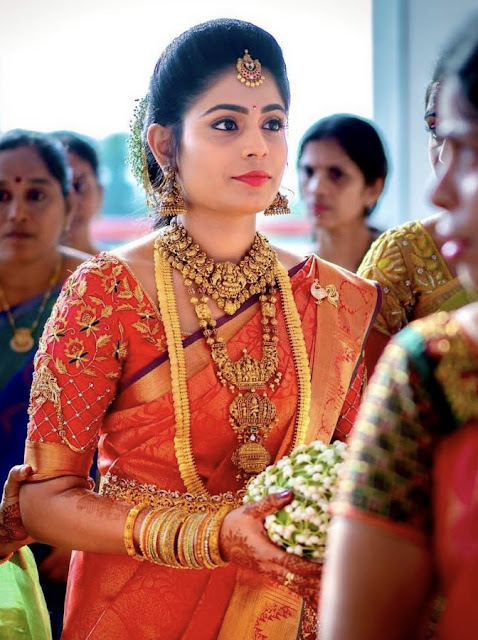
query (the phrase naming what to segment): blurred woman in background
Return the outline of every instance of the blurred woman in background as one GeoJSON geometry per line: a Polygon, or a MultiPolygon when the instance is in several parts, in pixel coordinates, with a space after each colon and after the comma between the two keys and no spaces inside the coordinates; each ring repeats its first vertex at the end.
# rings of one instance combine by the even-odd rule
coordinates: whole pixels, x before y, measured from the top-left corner
{"type": "Polygon", "coordinates": [[[305,203],[308,215],[314,220],[314,251],[322,258],[351,270],[355,271],[372,243],[381,232],[368,224],[368,218],[374,209],[383,190],[388,171],[388,164],[383,143],[375,127],[369,122],[356,116],[347,114],[334,114],[315,123],[306,131],[299,145],[297,161],[300,193],[305,203]]]}
{"type": "MultiPolygon", "coordinates": [[[[336,508],[337,515],[331,527],[321,604],[321,640],[408,640],[425,637],[427,617],[436,581],[445,598],[445,608],[433,635],[436,640],[475,640],[478,636],[478,610],[475,603],[478,590],[478,302],[452,312],[440,312],[411,323],[391,341],[380,360],[360,410],[336,508]]],[[[467,289],[478,292],[478,12],[453,37],[440,64],[442,87],[440,91],[437,132],[442,142],[438,180],[432,192],[432,202],[443,210],[436,231],[442,250],[467,289]]]]}
{"type": "Polygon", "coordinates": [[[19,504],[19,486],[32,472],[30,465],[18,465],[13,467],[4,486],[0,509],[0,628],[2,640],[52,640],[49,616],[43,594],[39,581],[38,572],[33,554],[26,545],[32,541],[25,529],[21,520],[19,504]]]}
{"type": "MultiPolygon", "coordinates": [[[[59,141],[45,134],[21,130],[12,130],[0,136],[0,351],[0,485],[5,481],[11,466],[22,463],[28,420],[28,406],[33,370],[33,361],[43,327],[50,314],[64,281],[88,255],[60,245],[60,240],[71,214],[70,175],[65,151],[59,141]]],[[[43,546],[36,548],[40,571],[50,609],[56,612],[57,623],[61,626],[63,603],[70,552],[43,546]]]]}
{"type": "Polygon", "coordinates": [[[97,152],[93,145],[80,135],[70,132],[55,132],[53,135],[60,140],[67,152],[69,164],[73,172],[72,181],[73,190],[75,198],[73,215],[62,239],[62,243],[79,250],[94,255],[100,250],[92,237],[92,222],[94,218],[99,216],[102,208],[104,190],[100,180],[100,166],[97,152]]]}
{"type": "MultiPolygon", "coordinates": [[[[373,245],[357,271],[361,276],[380,282],[384,299],[367,347],[367,368],[371,372],[388,339],[414,319],[423,317],[440,310],[451,311],[477,299],[477,294],[464,288],[457,275],[452,258],[442,248],[444,241],[436,231],[445,212],[439,212],[422,220],[409,221],[384,232],[373,245]]],[[[437,104],[441,85],[440,80],[441,67],[439,60],[426,90],[424,119],[429,136],[428,150],[431,167],[436,174],[440,164],[440,157],[443,141],[437,133],[436,127],[439,120],[437,104]]]]}

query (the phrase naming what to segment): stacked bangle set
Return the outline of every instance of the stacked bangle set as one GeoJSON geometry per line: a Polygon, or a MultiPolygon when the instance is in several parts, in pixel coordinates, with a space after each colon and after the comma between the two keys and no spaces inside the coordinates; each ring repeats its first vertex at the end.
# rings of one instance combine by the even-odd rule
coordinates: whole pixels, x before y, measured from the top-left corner
{"type": "Polygon", "coordinates": [[[124,542],[128,555],[140,561],[148,560],[156,564],[175,568],[194,569],[213,569],[226,564],[219,554],[219,533],[224,517],[231,507],[227,506],[220,507],[217,511],[196,511],[191,513],[178,507],[160,507],[152,509],[148,512],[141,525],[139,536],[139,544],[140,554],[136,551],[133,535],[136,520],[142,510],[149,507],[145,503],[131,507],[126,520],[124,530],[124,542]]]}

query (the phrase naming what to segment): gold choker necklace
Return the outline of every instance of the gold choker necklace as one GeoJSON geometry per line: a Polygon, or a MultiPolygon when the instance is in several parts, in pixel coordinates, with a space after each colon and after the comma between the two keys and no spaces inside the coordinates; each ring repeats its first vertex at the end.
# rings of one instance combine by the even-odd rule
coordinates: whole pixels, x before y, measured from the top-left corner
{"type": "Polygon", "coordinates": [[[11,308],[7,301],[5,294],[0,286],[0,300],[2,304],[3,311],[6,312],[8,320],[13,332],[13,335],[9,343],[11,349],[18,353],[25,353],[29,351],[34,347],[35,341],[33,335],[38,326],[40,320],[51,294],[53,288],[56,284],[60,275],[61,265],[61,257],[57,262],[52,276],[48,284],[39,307],[36,317],[30,327],[17,327],[11,308]]]}
{"type": "Polygon", "coordinates": [[[170,229],[162,235],[158,244],[159,250],[163,252],[170,264],[182,274],[185,279],[186,286],[196,283],[227,315],[233,315],[240,307],[246,301],[252,296],[274,285],[276,279],[277,261],[277,255],[265,237],[256,232],[251,249],[238,265],[228,262],[215,262],[205,254],[188,234],[185,228],[181,225],[173,224],[170,229]]]}

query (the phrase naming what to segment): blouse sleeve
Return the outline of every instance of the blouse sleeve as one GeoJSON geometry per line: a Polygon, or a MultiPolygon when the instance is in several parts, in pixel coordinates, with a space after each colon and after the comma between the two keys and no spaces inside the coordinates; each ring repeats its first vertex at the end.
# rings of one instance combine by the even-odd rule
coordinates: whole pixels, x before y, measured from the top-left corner
{"type": "Polygon", "coordinates": [[[366,391],[350,443],[349,455],[334,512],[362,519],[368,519],[422,543],[426,542],[431,520],[430,505],[433,429],[427,428],[433,419],[431,415],[433,404],[404,346],[394,339],[386,348],[366,391]]]}
{"type": "Polygon", "coordinates": [[[97,260],[82,266],[67,280],[45,327],[35,359],[35,368],[30,400],[28,433],[26,447],[26,460],[30,462],[37,473],[32,479],[37,480],[69,473],[87,476],[104,416],[115,395],[122,364],[127,348],[122,325],[115,307],[115,269],[105,261],[97,260]]]}
{"type": "Polygon", "coordinates": [[[400,242],[400,232],[393,230],[389,230],[381,235],[373,244],[365,256],[357,272],[361,276],[378,282],[382,289],[383,297],[381,309],[375,323],[375,329],[388,336],[392,336],[404,327],[409,321],[408,315],[414,304],[412,284],[403,250],[407,245],[400,242]]]}

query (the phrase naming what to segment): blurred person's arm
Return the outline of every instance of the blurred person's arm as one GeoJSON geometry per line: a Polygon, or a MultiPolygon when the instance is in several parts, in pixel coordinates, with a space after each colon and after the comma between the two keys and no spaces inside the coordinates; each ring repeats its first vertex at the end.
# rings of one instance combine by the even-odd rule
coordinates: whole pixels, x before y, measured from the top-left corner
{"type": "Polygon", "coordinates": [[[424,547],[369,523],[338,516],[333,522],[329,535],[327,556],[322,583],[319,617],[321,633],[320,640],[413,640],[420,637],[424,611],[427,606],[432,576],[430,555],[424,547]]]}

